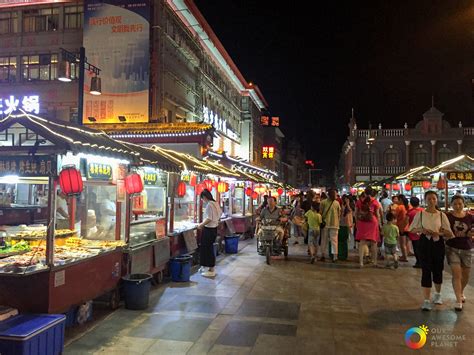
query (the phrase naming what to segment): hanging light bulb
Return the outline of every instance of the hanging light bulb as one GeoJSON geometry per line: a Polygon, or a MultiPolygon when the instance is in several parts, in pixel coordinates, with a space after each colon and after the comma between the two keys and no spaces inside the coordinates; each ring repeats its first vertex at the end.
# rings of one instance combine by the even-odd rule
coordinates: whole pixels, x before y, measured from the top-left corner
{"type": "Polygon", "coordinates": [[[91,78],[91,85],[90,94],[96,96],[101,95],[101,78],[95,76],[91,78]]]}

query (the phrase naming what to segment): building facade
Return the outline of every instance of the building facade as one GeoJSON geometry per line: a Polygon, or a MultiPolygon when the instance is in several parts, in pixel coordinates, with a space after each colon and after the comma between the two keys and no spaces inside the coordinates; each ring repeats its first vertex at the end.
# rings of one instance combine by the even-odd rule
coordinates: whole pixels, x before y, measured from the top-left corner
{"type": "Polygon", "coordinates": [[[387,129],[379,125],[370,129],[360,129],[353,114],[348,125],[349,135],[342,149],[339,166],[339,179],[341,184],[351,185],[357,182],[373,180],[381,180],[404,172],[409,169],[420,166],[428,166],[433,167],[442,162],[462,154],[474,156],[474,127],[465,127],[461,121],[454,126],[444,119],[444,114],[433,105],[430,109],[424,113],[422,119],[414,127],[410,127],[405,123],[404,127],[387,129]]]}
{"type": "MultiPolygon", "coordinates": [[[[58,80],[61,63],[61,48],[73,53],[79,53],[80,47],[85,46],[87,60],[102,69],[102,90],[107,91],[113,85],[127,81],[134,85],[143,77],[146,82],[147,101],[139,107],[145,113],[141,119],[126,110],[118,111],[120,100],[113,103],[108,99],[95,99],[88,94],[90,75],[86,77],[83,123],[105,130],[115,137],[147,145],[160,144],[201,157],[212,151],[262,167],[261,151],[264,144],[264,135],[260,126],[260,117],[269,107],[258,87],[247,82],[192,0],[155,0],[143,1],[143,9],[135,10],[132,1],[120,0],[124,8],[131,8],[133,21],[140,15],[146,17],[146,27],[142,24],[123,24],[128,19],[120,6],[111,6],[106,15],[90,12],[90,1],[29,1],[26,6],[24,1],[10,1],[8,6],[0,5],[0,99],[4,106],[10,103],[12,96],[21,105],[25,97],[39,100],[37,114],[55,120],[74,121],[78,119],[79,92],[77,63],[69,63],[68,68],[71,82],[65,83],[58,80]],[[94,42],[94,31],[120,32],[120,37],[101,38],[105,47],[116,38],[147,40],[141,48],[133,42],[122,63],[113,63],[107,54],[98,56],[91,48],[99,44],[94,42]],[[141,69],[144,73],[131,72],[127,66],[136,61],[149,61],[149,68],[141,69]],[[104,75],[112,63],[121,70],[117,78],[104,75]]],[[[7,109],[0,112],[8,114],[7,109]]]]}

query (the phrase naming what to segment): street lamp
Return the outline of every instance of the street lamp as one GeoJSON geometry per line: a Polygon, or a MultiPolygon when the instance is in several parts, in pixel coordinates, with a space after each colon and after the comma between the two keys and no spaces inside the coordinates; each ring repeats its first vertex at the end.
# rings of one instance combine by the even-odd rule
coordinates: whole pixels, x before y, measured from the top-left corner
{"type": "Polygon", "coordinates": [[[81,126],[83,123],[84,89],[85,75],[85,70],[92,72],[95,76],[91,78],[90,95],[101,95],[101,78],[99,77],[101,69],[89,63],[85,55],[85,48],[81,46],[79,56],[64,49],[65,48],[60,48],[61,52],[61,60],[59,63],[59,69],[58,80],[64,82],[72,82],[71,73],[71,64],[79,65],[79,78],[78,83],[79,87],[78,92],[78,122],[81,126]]]}
{"type": "Polygon", "coordinates": [[[369,121],[369,130],[367,139],[366,143],[368,147],[369,153],[369,181],[371,184],[372,180],[372,168],[373,164],[372,159],[372,146],[375,141],[375,137],[372,137],[371,123],[369,121]]]}

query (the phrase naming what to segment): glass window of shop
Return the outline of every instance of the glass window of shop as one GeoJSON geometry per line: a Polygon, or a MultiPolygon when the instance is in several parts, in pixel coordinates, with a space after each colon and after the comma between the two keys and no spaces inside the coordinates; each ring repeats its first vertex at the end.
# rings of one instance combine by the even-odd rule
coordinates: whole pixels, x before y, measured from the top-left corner
{"type": "Polygon", "coordinates": [[[242,215],[244,214],[244,210],[245,194],[245,190],[243,186],[235,185],[234,189],[233,190],[232,209],[232,213],[236,215],[242,215]]]}
{"type": "Polygon", "coordinates": [[[23,32],[36,32],[55,31],[58,29],[59,17],[59,8],[45,8],[41,9],[27,10],[23,11],[23,32]]]}
{"type": "Polygon", "coordinates": [[[163,228],[160,229],[159,226],[164,227],[166,222],[167,194],[167,173],[152,169],[141,171],[144,182],[144,189],[142,193],[132,198],[132,218],[130,232],[130,244],[133,246],[148,242],[164,236],[163,228]],[[157,236],[157,230],[161,234],[157,236]]]}
{"type": "Polygon", "coordinates": [[[64,28],[67,29],[78,29],[83,27],[83,6],[66,6],[64,9],[64,28]]]}
{"type": "Polygon", "coordinates": [[[17,62],[16,57],[0,57],[0,82],[15,82],[16,80],[16,76],[17,62]]]}
{"type": "Polygon", "coordinates": [[[186,193],[182,198],[175,196],[174,207],[174,231],[186,230],[194,227],[195,223],[195,211],[196,207],[195,188],[186,183],[186,193]]]}
{"type": "Polygon", "coordinates": [[[18,33],[18,12],[0,12],[0,34],[18,33]]]}
{"type": "Polygon", "coordinates": [[[40,55],[28,55],[22,56],[21,67],[21,73],[23,81],[33,81],[37,80],[46,81],[53,80],[57,79],[57,74],[58,54],[42,54],[40,55]]]}

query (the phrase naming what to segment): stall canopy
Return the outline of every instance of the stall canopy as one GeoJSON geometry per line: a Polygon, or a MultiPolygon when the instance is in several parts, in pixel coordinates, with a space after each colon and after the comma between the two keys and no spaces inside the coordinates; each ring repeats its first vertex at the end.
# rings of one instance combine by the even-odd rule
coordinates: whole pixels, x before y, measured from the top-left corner
{"type": "Polygon", "coordinates": [[[44,119],[37,116],[31,115],[22,112],[19,114],[12,114],[0,120],[0,145],[4,154],[8,153],[15,154],[15,152],[27,150],[29,155],[35,155],[37,152],[43,154],[64,154],[68,152],[75,154],[82,153],[97,154],[130,161],[138,161],[140,154],[124,144],[113,139],[103,132],[90,129],[85,127],[67,123],[44,119]]]}
{"type": "Polygon", "coordinates": [[[470,172],[474,171],[474,158],[467,155],[462,155],[444,162],[433,168],[425,172],[425,175],[429,175],[440,172],[446,173],[453,172],[470,172]]]}
{"type": "Polygon", "coordinates": [[[395,176],[395,180],[407,180],[412,179],[412,178],[417,176],[422,175],[428,171],[432,169],[426,166],[418,166],[420,167],[413,168],[396,177],[395,176]]]}
{"type": "Polygon", "coordinates": [[[126,142],[120,142],[132,150],[139,153],[139,164],[147,166],[154,166],[159,168],[164,171],[169,172],[180,172],[182,167],[182,166],[164,154],[160,150],[156,150],[146,147],[132,143],[126,142]]]}
{"type": "Polygon", "coordinates": [[[242,176],[239,173],[226,168],[219,164],[205,161],[184,153],[179,152],[163,148],[156,145],[152,147],[152,150],[161,154],[171,161],[178,165],[182,171],[186,171],[199,173],[204,174],[210,174],[225,177],[238,179],[242,176]]]}

